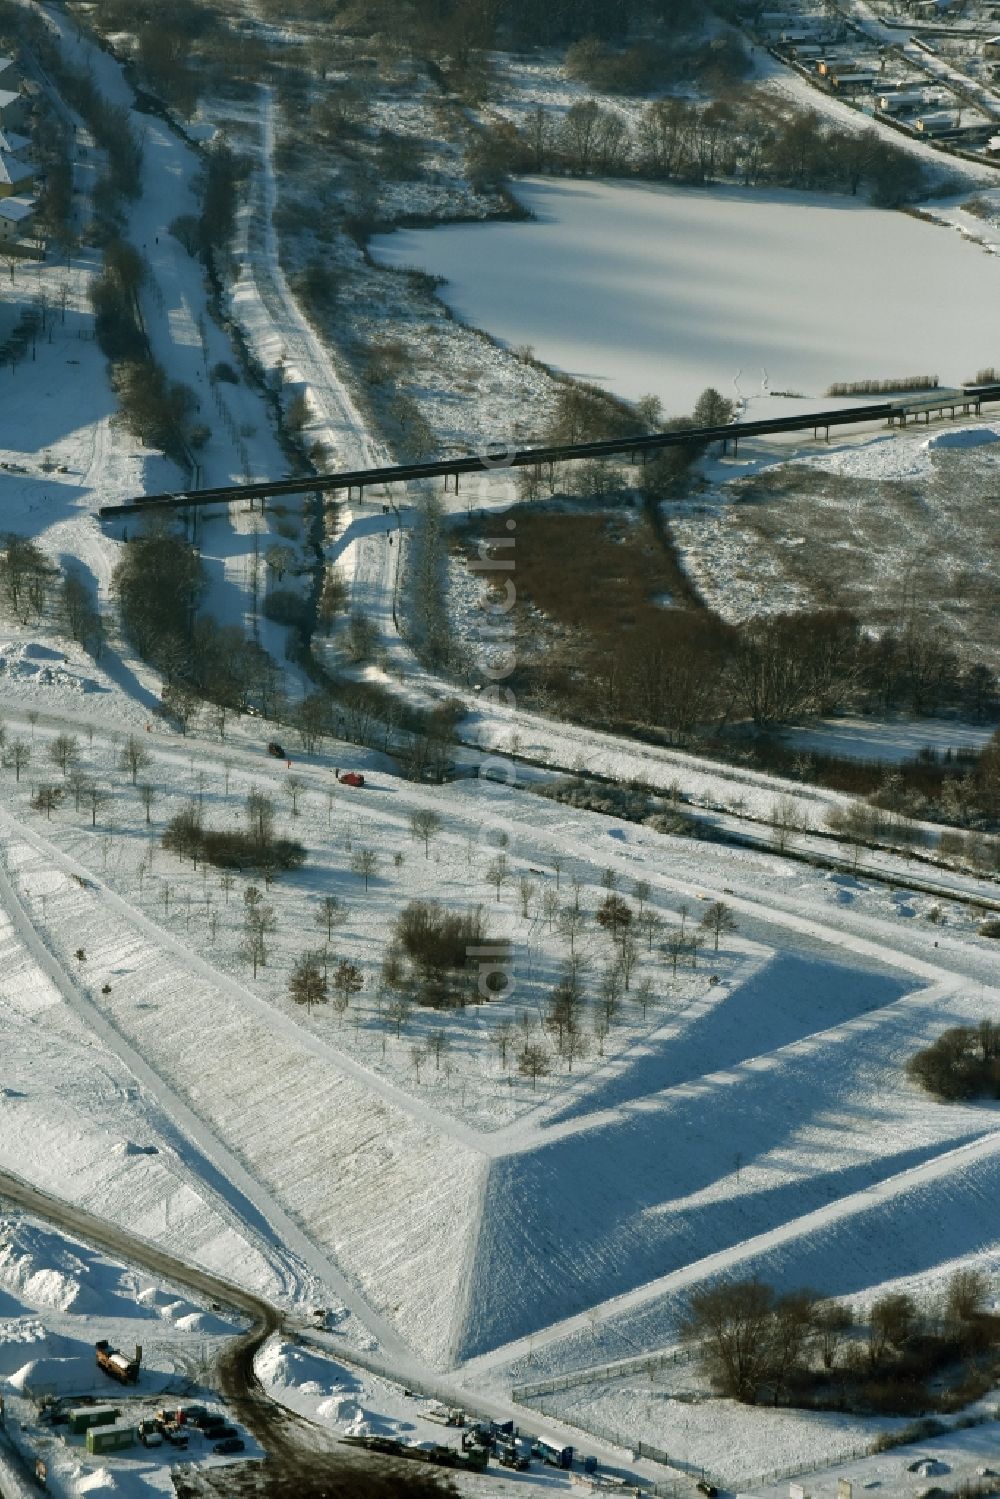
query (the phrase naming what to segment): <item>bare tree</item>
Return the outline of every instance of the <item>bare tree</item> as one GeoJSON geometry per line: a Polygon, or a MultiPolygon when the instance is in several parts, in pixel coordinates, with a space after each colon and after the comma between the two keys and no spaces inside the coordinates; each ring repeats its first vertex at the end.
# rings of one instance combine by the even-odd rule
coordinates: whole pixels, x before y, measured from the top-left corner
{"type": "Polygon", "coordinates": [[[307,953],[300,956],[296,961],[289,979],[289,995],[295,1003],[305,1005],[310,1015],[313,1004],[325,1003],[328,998],[328,988],[322,965],[315,953],[307,953]]]}
{"type": "Polygon", "coordinates": [[[148,782],[144,782],[138,788],[139,794],[145,813],[145,820],[148,826],[151,822],[151,808],[156,796],[156,790],[154,786],[148,782]]]}
{"type": "Polygon", "coordinates": [[[638,959],[638,949],[635,940],[630,931],[626,930],[619,944],[619,963],[626,992],[630,989],[632,976],[638,959]]]}
{"type": "Polygon", "coordinates": [[[449,1042],[446,1032],[442,1029],[437,1029],[429,1034],[427,1041],[427,1047],[430,1054],[435,1058],[435,1071],[439,1071],[442,1057],[446,1054],[449,1048],[449,1042]]]}
{"type": "Polygon", "coordinates": [[[649,882],[643,879],[637,879],[633,882],[632,889],[632,897],[636,901],[638,908],[638,913],[641,917],[646,903],[650,897],[651,889],[649,882]]]}
{"type": "Polygon", "coordinates": [[[645,1023],[648,1008],[656,1003],[656,995],[652,981],[648,976],[643,978],[639,984],[635,993],[635,1000],[641,1007],[643,1020],[645,1023]]]}
{"type": "Polygon", "coordinates": [[[76,737],[65,733],[60,733],[54,737],[49,747],[49,758],[60,769],[65,779],[71,766],[78,758],[79,749],[76,737]]]}
{"type": "Polygon", "coordinates": [[[633,919],[632,910],[621,897],[610,892],[598,909],[596,915],[597,922],[611,937],[613,941],[620,941],[624,932],[630,927],[633,919]]]}
{"type": "Polygon", "coordinates": [[[490,864],[485,873],[486,880],[495,886],[497,903],[500,899],[501,888],[509,878],[509,870],[507,856],[502,851],[490,864]]]}
{"type": "Polygon", "coordinates": [[[547,1077],[552,1069],[549,1054],[545,1047],[537,1043],[528,1043],[522,1047],[518,1060],[518,1069],[521,1075],[531,1079],[533,1092],[537,1090],[537,1079],[547,1077]]]}
{"type": "Polygon", "coordinates": [[[82,799],[90,782],[90,777],[80,765],[75,765],[70,767],[67,777],[67,782],[74,795],[74,809],[79,812],[82,799]]]}
{"type": "Polygon", "coordinates": [[[291,803],[291,809],[293,817],[299,815],[299,800],[302,794],[306,789],[306,782],[299,776],[290,773],[284,781],[284,790],[291,803]]]}
{"type": "Polygon", "coordinates": [[[140,737],[131,733],[127,738],[120,755],[119,765],[122,770],[129,772],[133,785],[136,785],[139,772],[147,769],[152,762],[152,758],[145,744],[140,737]]]}
{"type": "Polygon", "coordinates": [[[530,919],[530,904],[537,888],[536,884],[526,876],[522,876],[519,882],[519,890],[522,918],[526,920],[530,919]]]}
{"type": "Polygon", "coordinates": [[[360,969],[353,963],[346,959],[341,959],[334,973],[333,984],[336,996],[335,1007],[339,1018],[342,1018],[349,1006],[353,996],[361,991],[364,980],[360,969]]]}
{"type": "Polygon", "coordinates": [[[395,994],[385,1009],[385,1016],[388,1022],[395,1026],[395,1033],[398,1040],[403,1027],[409,1019],[412,1009],[412,1001],[407,993],[400,991],[395,994]]]}
{"type": "Polygon", "coordinates": [[[673,976],[676,976],[678,961],[680,957],[687,949],[687,940],[680,931],[671,934],[664,944],[664,949],[671,959],[673,976]]]}
{"type": "Polygon", "coordinates": [[[334,895],[325,895],[321,900],[315,914],[315,923],[326,931],[327,942],[331,941],[334,928],[342,924],[347,919],[347,910],[342,901],[334,895]]]}
{"type": "Polygon", "coordinates": [[[58,809],[64,796],[63,788],[48,784],[40,784],[31,798],[30,804],[33,810],[45,812],[47,820],[51,819],[52,812],[58,809]]]}
{"type": "Polygon", "coordinates": [[[265,903],[256,887],[251,886],[243,893],[245,902],[242,955],[252,964],[255,979],[259,966],[267,966],[267,937],[277,929],[277,920],[273,907],[265,903]]]}
{"type": "Polygon", "coordinates": [[[600,983],[600,995],[605,1018],[609,1029],[619,1013],[624,986],[624,978],[621,966],[618,962],[609,963],[602,976],[600,983]]]}
{"type": "Polygon", "coordinates": [[[589,1042],[587,1036],[579,1026],[573,1025],[565,1030],[559,1049],[561,1055],[568,1063],[568,1071],[572,1073],[574,1060],[583,1060],[589,1055],[589,1042]]]}
{"type": "Polygon", "coordinates": [[[559,911],[558,924],[560,934],[569,941],[571,954],[575,951],[575,943],[586,922],[586,914],[580,907],[567,904],[559,911]]]}
{"type": "Polygon", "coordinates": [[[514,1038],[514,1027],[512,1021],[508,1018],[499,1022],[490,1033],[491,1040],[497,1049],[501,1066],[506,1070],[508,1063],[508,1054],[514,1038]]]}
{"type": "Polygon", "coordinates": [[[664,927],[663,919],[651,908],[647,907],[639,912],[634,921],[634,927],[639,936],[647,939],[647,950],[651,953],[654,941],[658,938],[664,927]]]}
{"type": "Polygon", "coordinates": [[[542,899],[542,914],[547,922],[549,931],[552,931],[555,919],[559,909],[559,898],[558,889],[549,885],[543,890],[542,899]]]}
{"type": "Polygon", "coordinates": [[[374,877],[378,869],[378,854],[370,848],[364,848],[356,851],[352,857],[351,866],[352,871],[364,880],[364,887],[367,894],[370,879],[374,877]]]}
{"type": "Polygon", "coordinates": [[[84,796],[91,812],[92,822],[92,828],[96,828],[96,817],[99,810],[110,801],[110,793],[96,782],[90,782],[85,789],[84,796]]]}
{"type": "Polygon", "coordinates": [[[714,935],[714,951],[718,951],[720,936],[737,931],[737,924],[731,912],[724,902],[717,901],[707,906],[699,926],[714,935]]]}
{"type": "Polygon", "coordinates": [[[431,839],[439,833],[442,827],[442,819],[435,811],[428,809],[417,809],[410,814],[410,828],[412,836],[423,840],[425,847],[425,858],[429,858],[429,846],[431,839]]]}

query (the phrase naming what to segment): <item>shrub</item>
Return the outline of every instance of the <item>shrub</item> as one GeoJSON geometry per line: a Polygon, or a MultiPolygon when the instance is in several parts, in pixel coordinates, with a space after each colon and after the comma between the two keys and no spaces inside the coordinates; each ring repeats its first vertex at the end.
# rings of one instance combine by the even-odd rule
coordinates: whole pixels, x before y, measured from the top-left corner
{"type": "Polygon", "coordinates": [[[266,618],[280,624],[300,628],[308,628],[311,612],[308,601],[300,595],[289,589],[277,589],[267,594],[263,602],[262,611],[266,618]]]}
{"type": "Polygon", "coordinates": [[[825,391],[828,397],[843,397],[872,394],[884,394],[927,391],[936,389],[940,383],[938,375],[918,374],[898,377],[834,383],[825,391]]]}
{"type": "Polygon", "coordinates": [[[1000,919],[990,919],[981,923],[978,928],[979,935],[990,938],[1000,939],[1000,919]]]}
{"type": "Polygon", "coordinates": [[[1000,1098],[1000,1025],[985,1019],[978,1027],[951,1027],[929,1046],[908,1060],[906,1071],[911,1078],[941,1100],[952,1101],[980,1096],[1000,1098]]]}
{"type": "MultiPolygon", "coordinates": [[[[419,1003],[437,1009],[458,1007],[481,996],[478,986],[479,969],[475,949],[482,947],[487,937],[487,922],[481,906],[472,907],[463,912],[447,911],[436,902],[416,900],[409,903],[397,917],[390,950],[396,963],[404,970],[409,966],[409,981],[419,1003]]],[[[490,940],[490,964],[499,968],[503,965],[507,943],[490,940]]]]}
{"type": "Polygon", "coordinates": [[[204,829],[197,805],[191,805],[175,815],[167,825],[162,837],[163,847],[181,857],[227,869],[263,871],[268,877],[278,873],[300,868],[305,860],[305,848],[295,840],[277,837],[270,833],[263,837],[256,831],[204,829]]]}

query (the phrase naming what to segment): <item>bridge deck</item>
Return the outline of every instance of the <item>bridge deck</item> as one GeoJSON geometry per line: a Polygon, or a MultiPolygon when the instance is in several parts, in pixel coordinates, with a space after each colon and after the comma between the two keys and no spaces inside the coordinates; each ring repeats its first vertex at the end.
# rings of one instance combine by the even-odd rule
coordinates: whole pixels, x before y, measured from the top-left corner
{"type": "Polygon", "coordinates": [[[304,493],[349,491],[442,477],[459,479],[461,475],[625,455],[644,456],[669,447],[720,441],[737,443],[747,438],[799,431],[829,432],[832,427],[897,422],[904,426],[908,416],[948,409],[980,410],[983,403],[1000,402],[1000,384],[959,391],[936,392],[934,397],[840,408],[806,414],[708,427],[692,427],[665,432],[591,442],[520,449],[499,448],[480,454],[403,465],[229,485],[189,492],[171,492],[138,496],[126,502],[99,507],[101,518],[111,518],[157,508],[187,508],[304,493]]]}

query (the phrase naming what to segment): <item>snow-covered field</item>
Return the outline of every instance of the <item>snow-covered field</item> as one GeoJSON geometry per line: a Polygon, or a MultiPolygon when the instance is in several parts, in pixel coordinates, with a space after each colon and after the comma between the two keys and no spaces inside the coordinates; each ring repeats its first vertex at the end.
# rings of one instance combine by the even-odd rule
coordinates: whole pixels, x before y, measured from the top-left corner
{"type": "Polygon", "coordinates": [[[840,197],[732,189],[701,190],[611,182],[528,179],[517,190],[535,223],[467,225],[395,233],[375,241],[375,253],[387,263],[413,265],[447,280],[441,294],[458,315],[514,346],[532,345],[539,357],[573,375],[599,382],[629,400],[654,392],[670,415],[688,414],[702,389],[712,384],[726,395],[792,391],[823,407],[823,393],[832,382],[931,372],[948,384],[970,377],[995,351],[1000,266],[981,249],[901,213],[876,210],[840,197]]]}
{"type": "MultiPolygon", "coordinates": [[[[285,1342],[264,1349],[259,1370],[273,1393],[326,1426],[440,1435],[396,1384],[351,1365],[351,1357],[502,1407],[516,1381],[671,1344],[685,1295],[712,1275],[745,1272],[861,1298],[883,1280],[932,1279],[959,1260],[996,1271],[996,1108],[931,1103],[901,1073],[907,1056],[947,1026],[995,1013],[997,957],[968,902],[997,889],[941,870],[941,898],[910,893],[899,857],[849,877],[761,853],[671,837],[480,780],[433,788],[404,782],[384,756],[334,743],[285,767],[261,753],[270,725],[236,722],[226,743],[149,722],[160,683],[116,635],[98,663],[64,640],[49,616],[27,630],[9,623],[0,644],[0,707],[7,737],[31,744],[30,767],[0,777],[0,1166],[292,1311],[325,1306],[332,1362],[285,1342]],[[513,942],[516,991],[506,1000],[390,1022],[378,984],[387,935],[401,906],[418,897],[489,910],[492,931],[513,942]],[[251,786],[273,795],[282,829],[303,839],[307,863],[264,893],[277,925],[256,975],[239,953],[247,885],[168,855],[159,842],[168,818],[198,800],[210,825],[237,825],[251,786]],[[599,1022],[610,943],[593,918],[609,881],[660,919],[607,1035],[599,1022]],[[345,902],[330,954],[357,964],[365,984],[342,1018],[328,1003],[306,1014],[288,998],[294,959],[323,945],[317,903],[329,894],[345,902]],[[559,1056],[543,1013],[570,950],[556,916],[577,894],[584,913],[587,1056],[559,1056]],[[79,761],[111,794],[93,818],[68,795],[50,820],[29,802],[40,781],[62,783],[48,751],[56,731],[77,735],[79,761]],[[693,927],[713,899],[727,904],[738,927],[674,969],[662,938],[693,927]],[[141,735],[153,794],[148,813],[120,763],[123,732],[141,735]],[[550,1070],[534,1084],[513,1063],[526,1040],[545,1048],[550,1070]],[[443,823],[427,849],[411,835],[410,816],[432,810],[443,823]],[[333,785],[332,769],[359,766],[370,782],[360,795],[333,785]],[[370,848],[377,870],[366,889],[351,861],[370,848]],[[516,1037],[505,1066],[495,1032],[508,1019],[516,1037]],[[503,849],[510,875],[494,889],[489,869],[503,849]]],[[[743,390],[797,388],[814,399],[829,380],[923,365],[957,379],[991,357],[993,291],[996,263],[955,236],[916,221],[833,203],[544,183],[528,187],[546,222],[478,231],[493,249],[476,270],[523,327],[490,329],[628,394],[659,391],[671,411],[686,410],[705,383],[743,390]],[[844,271],[843,309],[796,276],[821,241],[826,272],[844,271]],[[501,272],[516,243],[520,280],[535,289],[519,308],[501,272]],[[540,319],[561,339],[575,317],[580,340],[546,348],[540,319]],[[698,264],[699,235],[718,247],[698,264]]],[[[7,388],[0,443],[6,528],[33,535],[54,559],[77,559],[106,606],[119,543],[95,518],[100,501],[177,485],[179,474],[122,433],[87,324],[87,286],[98,262],[85,254],[74,270],[67,319],[7,388]]],[[[206,1311],[12,1215],[0,1249],[0,1376],[18,1413],[27,1362],[77,1357],[98,1316],[111,1337],[142,1342],[164,1379],[196,1376],[223,1331],[206,1311]]],[[[233,351],[209,315],[200,269],[165,232],[168,218],[189,207],[197,157],[153,117],[143,116],[147,159],[158,181],[132,208],[129,231],[152,261],[145,308],[158,355],[219,414],[205,458],[211,478],[282,471],[265,401],[246,381],[207,392],[207,368],[233,351]]],[[[348,463],[380,453],[342,371],[300,313],[278,263],[270,95],[247,113],[256,169],[240,223],[233,310],[263,364],[308,398],[312,433],[348,463]]],[[[786,783],[476,702],[467,730],[512,737],[536,760],[679,790],[723,818],[768,818],[786,783]]],[[[393,563],[380,520],[357,510],[330,549],[368,603],[412,691],[444,693],[390,632],[393,563]]],[[[206,524],[211,610],[230,623],[249,617],[254,518],[234,513],[206,524]]],[[[690,1459],[738,1439],[755,1451],[835,1455],[828,1422],[776,1416],[741,1439],[731,1418],[692,1435],[690,1459]]],[[[603,1385],[591,1416],[625,1445],[664,1434],[663,1410],[603,1385]]],[[[129,99],[118,66],[63,27],[67,49],[112,99],[129,99]]],[[[89,1492],[95,1477],[73,1454],[52,1473],[60,1497],[89,1492]]],[[[837,797],[797,787],[814,828],[837,797]]],[[[501,417],[479,410],[476,429],[499,433],[501,417]]],[[[122,1459],[124,1488],[146,1481],[122,1459]]],[[[280,658],[281,631],[261,635],[280,658]]]]}

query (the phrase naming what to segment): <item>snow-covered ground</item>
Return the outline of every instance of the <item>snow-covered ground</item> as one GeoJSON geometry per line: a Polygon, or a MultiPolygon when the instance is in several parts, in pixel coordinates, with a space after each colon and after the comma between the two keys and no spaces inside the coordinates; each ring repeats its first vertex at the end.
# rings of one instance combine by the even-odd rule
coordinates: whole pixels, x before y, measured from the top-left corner
{"type": "MultiPolygon", "coordinates": [[[[414,265],[447,281],[441,295],[460,316],[515,346],[531,344],[540,358],[575,376],[597,381],[630,400],[654,392],[671,415],[688,413],[706,385],[725,393],[795,392],[822,409],[828,384],[929,371],[954,384],[988,363],[996,341],[996,321],[982,311],[997,305],[1000,268],[989,255],[904,214],[873,209],[844,198],[735,188],[702,190],[612,182],[528,179],[517,192],[536,218],[534,223],[453,226],[397,233],[374,241],[375,254],[391,264],[414,265]]],[[[773,400],[776,409],[791,410],[789,402],[773,400]]]]}
{"type": "MultiPolygon", "coordinates": [[[[399,1387],[350,1363],[351,1356],[497,1406],[520,1379],[670,1344],[684,1295],[707,1276],[741,1270],[863,1298],[877,1280],[936,1275],[958,1259],[996,1270],[996,1108],[932,1103],[903,1078],[905,1058],[948,1025],[992,1015],[998,998],[996,954],[966,902],[996,887],[942,871],[942,897],[912,894],[900,857],[842,876],[761,853],[673,838],[480,780],[430,788],[401,781],[384,757],[336,743],[280,766],[260,752],[269,726],[236,723],[226,744],[146,728],[158,681],[118,640],[96,664],[44,622],[3,634],[0,703],[8,735],[31,743],[30,769],[0,780],[1,1166],[291,1310],[326,1306],[332,1366],[288,1343],[264,1350],[260,1373],[280,1397],[325,1425],[439,1436],[399,1387]],[[418,1009],[395,1034],[378,989],[381,958],[395,913],[417,897],[483,907],[514,947],[514,996],[449,1014],[418,1009]],[[240,954],[246,878],[230,883],[165,853],[159,841],[168,818],[196,799],[213,825],[236,824],[252,785],[275,796],[282,826],[306,844],[306,865],[265,892],[277,920],[266,963],[255,976],[240,954]],[[611,948],[593,921],[607,875],[662,920],[606,1037],[598,985],[611,948]],[[585,912],[588,1057],[558,1057],[542,1014],[569,947],[554,918],[577,890],[585,912]],[[323,944],[317,902],[333,893],[347,908],[329,948],[360,967],[365,986],[341,1019],[328,1004],[304,1014],[287,995],[294,959],[323,944]],[[80,761],[113,795],[94,820],[68,796],[50,821],[29,802],[40,781],[61,782],[48,749],[57,730],[78,735],[80,761]],[[739,928],[674,969],[661,937],[692,926],[715,898],[729,906],[739,928]],[[501,1060],[495,1030],[504,1020],[547,1051],[551,1071],[535,1085],[501,1060]],[[150,818],[119,763],[122,731],[137,730],[150,755],[150,818]],[[413,812],[436,811],[444,825],[426,850],[410,833],[413,812]],[[331,770],[357,764],[370,782],[361,795],[333,786],[331,770]],[[367,847],[378,865],[367,890],[351,861],[367,847]],[[512,876],[496,890],[488,870],[503,846],[512,876]],[[426,1048],[445,1030],[439,1067],[426,1048]]],[[[869,299],[849,340],[843,319],[800,298],[767,367],[770,390],[808,373],[807,394],[855,370],[816,363],[815,330],[879,375],[883,347],[956,378],[990,358],[988,317],[957,328],[974,295],[990,308],[996,263],[934,227],[851,207],[638,191],[646,217],[624,262],[591,264],[591,275],[612,281],[619,305],[590,320],[586,353],[565,362],[615,383],[640,312],[625,279],[655,293],[672,232],[703,300],[675,338],[649,337],[633,394],[660,388],[677,411],[711,380],[730,393],[738,355],[710,302],[712,288],[764,263],[776,216],[799,257],[841,225],[882,225],[901,260],[926,253],[956,298],[946,319],[939,291],[909,344],[879,342],[869,299]],[[715,223],[719,236],[752,209],[771,213],[697,278],[692,237],[715,223]],[[677,228],[681,202],[718,217],[677,228]],[[713,346],[706,365],[691,363],[699,328],[713,346]]],[[[105,604],[118,545],[95,521],[98,501],[177,484],[178,474],[118,430],[99,355],[85,337],[87,282],[96,261],[77,268],[67,320],[10,385],[3,418],[5,526],[36,536],[53,557],[81,559],[105,604]]],[[[62,1359],[75,1314],[145,1346],[165,1377],[199,1370],[215,1328],[204,1309],[139,1281],[134,1295],[83,1250],[37,1241],[18,1219],[0,1256],[0,1372],[16,1375],[33,1356],[62,1359]],[[165,1343],[136,1331],[132,1304],[165,1343]]],[[[234,310],[263,364],[308,397],[311,431],[348,463],[379,453],[342,370],[300,314],[278,264],[270,97],[248,112],[256,169],[241,222],[234,310]]],[[[146,156],[171,189],[140,198],[128,227],[153,264],[145,308],[160,357],[197,388],[229,345],[207,316],[201,273],[164,231],[169,217],[189,206],[195,155],[146,116],[146,156]]],[[[521,751],[555,768],[574,765],[679,791],[731,818],[767,817],[788,784],[481,703],[467,728],[518,739],[521,751]]],[[[442,693],[391,634],[392,553],[380,521],[358,507],[332,546],[418,691],[442,693]]],[[[205,398],[226,403],[205,456],[212,477],[282,470],[264,401],[244,381],[205,398]]],[[[208,607],[230,622],[247,618],[252,519],[234,514],[205,527],[213,581],[208,607]]],[[[576,231],[610,241],[611,188],[548,183],[530,190],[574,204],[576,231]]],[[[755,1429],[755,1447],[831,1456],[826,1426],[788,1421],[755,1429]]],[[[761,385],[763,323],[778,310],[776,276],[755,290],[744,392],[761,385]]],[[[113,99],[129,99],[117,65],[64,28],[67,46],[113,99]]],[[[53,1485],[68,1497],[93,1486],[74,1454],[53,1485]]],[[[557,246],[532,263],[524,273],[555,292],[557,246]]],[[[635,1400],[620,1439],[660,1430],[635,1400]]],[[[798,787],[814,827],[838,798],[798,787]]],[[[614,1388],[592,1418],[615,1425],[614,1388]]],[[[554,224],[512,228],[529,244],[554,224]]],[[[559,316],[581,304],[579,279],[559,316]]],[[[499,438],[502,417],[477,413],[499,438]]]]}

